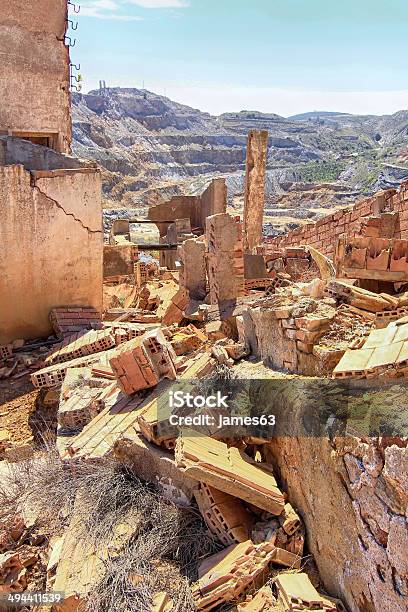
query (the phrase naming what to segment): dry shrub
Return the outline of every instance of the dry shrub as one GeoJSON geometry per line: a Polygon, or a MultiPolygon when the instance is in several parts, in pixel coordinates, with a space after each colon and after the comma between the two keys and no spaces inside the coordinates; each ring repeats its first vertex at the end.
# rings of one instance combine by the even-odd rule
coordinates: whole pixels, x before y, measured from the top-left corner
{"type": "Polygon", "coordinates": [[[49,536],[63,533],[73,515],[82,527],[78,536],[85,539],[98,552],[106,551],[106,545],[112,542],[116,527],[124,523],[131,527],[127,541],[105,562],[105,571],[89,595],[88,612],[121,612],[126,610],[140,612],[151,610],[152,596],[159,591],[166,591],[173,599],[176,612],[188,612],[195,609],[188,581],[196,580],[198,563],[206,556],[218,550],[216,543],[203,522],[200,513],[194,508],[181,508],[159,496],[153,486],[139,480],[134,473],[111,459],[93,463],[79,462],[63,463],[54,449],[29,461],[11,465],[9,476],[0,485],[0,497],[1,515],[13,516],[21,507],[36,519],[36,527],[49,536]]]}

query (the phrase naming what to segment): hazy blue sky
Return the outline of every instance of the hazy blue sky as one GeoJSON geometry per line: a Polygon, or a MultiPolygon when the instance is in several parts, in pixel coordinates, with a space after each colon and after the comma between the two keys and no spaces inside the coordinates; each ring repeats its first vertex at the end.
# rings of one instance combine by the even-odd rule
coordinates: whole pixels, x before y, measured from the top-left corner
{"type": "Polygon", "coordinates": [[[84,83],[83,91],[97,87],[99,79],[105,79],[108,86],[142,87],[170,97],[175,100],[215,114],[246,109],[289,115],[310,110],[338,110],[360,113],[390,113],[408,107],[408,0],[247,0],[80,0],[81,13],[72,17],[79,20],[78,30],[70,34],[77,39],[76,47],[71,50],[72,61],[80,62],[84,83]]]}

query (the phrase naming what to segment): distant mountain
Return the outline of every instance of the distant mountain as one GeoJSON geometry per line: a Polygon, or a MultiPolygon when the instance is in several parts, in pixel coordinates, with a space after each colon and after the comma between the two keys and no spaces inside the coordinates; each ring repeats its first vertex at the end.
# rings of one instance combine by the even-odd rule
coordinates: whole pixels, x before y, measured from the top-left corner
{"type": "Polygon", "coordinates": [[[304,120],[313,119],[334,117],[335,118],[341,116],[350,116],[350,114],[346,113],[331,111],[310,111],[312,112],[307,112],[290,116],[289,119],[300,120],[304,120]]]}
{"type": "Polygon", "coordinates": [[[216,117],[148,91],[130,88],[111,88],[82,94],[75,93],[72,98],[74,149],[77,155],[97,160],[103,169],[105,199],[113,205],[145,208],[147,204],[177,193],[190,191],[213,176],[222,174],[227,178],[231,197],[242,192],[247,133],[252,128],[269,130],[267,194],[272,202],[298,183],[318,184],[335,182],[355,193],[369,193],[379,187],[398,184],[404,172],[408,147],[408,110],[389,116],[360,116],[334,112],[312,112],[285,118],[272,113],[268,114],[252,111],[229,113],[216,117]],[[391,169],[398,166],[398,173],[391,169]]]}

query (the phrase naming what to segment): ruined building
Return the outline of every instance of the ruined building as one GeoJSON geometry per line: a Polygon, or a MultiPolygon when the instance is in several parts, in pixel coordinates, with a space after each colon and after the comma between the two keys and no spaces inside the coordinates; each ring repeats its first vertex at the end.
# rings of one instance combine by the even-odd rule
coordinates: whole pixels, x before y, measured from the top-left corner
{"type": "Polygon", "coordinates": [[[2,50],[2,60],[0,64],[0,86],[1,96],[0,119],[0,135],[14,136],[27,139],[34,143],[49,147],[56,151],[69,154],[71,149],[71,123],[69,90],[70,86],[69,50],[64,41],[67,25],[68,10],[66,0],[40,0],[34,3],[28,3],[23,0],[15,0],[11,2],[1,1],[0,45],[2,50]]]}
{"type": "Polygon", "coordinates": [[[4,343],[17,338],[35,338],[51,332],[48,316],[51,308],[59,305],[90,306],[102,310],[102,261],[103,245],[100,173],[95,164],[70,157],[71,139],[69,50],[65,42],[67,23],[67,0],[40,0],[32,4],[17,0],[12,2],[2,2],[2,22],[0,26],[0,47],[7,50],[0,64],[0,213],[2,221],[0,228],[0,242],[2,246],[0,257],[0,342],[4,343]]]}
{"type": "MultiPolygon", "coordinates": [[[[24,592],[34,586],[66,593],[55,612],[114,609],[96,597],[114,591],[116,609],[161,612],[233,609],[242,612],[312,610],[323,612],[406,612],[408,597],[407,449],[408,307],[408,184],[379,194],[273,240],[262,239],[267,132],[249,132],[244,218],[227,213],[225,179],[216,178],[192,195],[179,196],[150,208],[144,223],[156,223],[161,243],[142,246],[132,243],[132,219],[116,219],[103,246],[100,173],[94,165],[70,156],[69,57],[66,45],[67,1],[23,3],[19,0],[4,6],[0,42],[7,51],[0,67],[2,98],[0,112],[0,378],[7,394],[17,395],[0,410],[0,462],[7,477],[15,473],[6,463],[34,457],[35,475],[46,465],[46,494],[36,479],[33,486],[48,506],[57,499],[55,538],[39,532],[48,523],[35,504],[31,513],[29,485],[0,486],[11,502],[0,514],[0,591],[24,592]],[[169,392],[177,388],[201,402],[172,407],[169,392]],[[38,428],[55,451],[34,439],[33,417],[43,418],[38,428]],[[201,400],[221,391],[229,401],[215,406],[201,400]],[[142,249],[161,252],[161,264],[139,257],[142,249]],[[102,309],[102,283],[117,301],[102,309]],[[187,555],[198,571],[186,581],[187,555]],[[19,432],[23,427],[30,430],[22,445],[19,432]],[[182,569],[184,591],[174,579],[182,569]],[[95,487],[94,503],[83,504],[95,487]],[[165,531],[160,535],[161,515],[166,517],[165,531]],[[178,547],[174,555],[167,545],[171,540],[178,547]],[[161,584],[150,580],[164,572],[161,584]],[[121,556],[131,551],[131,565],[121,556]],[[201,549],[211,538],[215,547],[201,549]],[[140,538],[142,549],[132,548],[140,538]],[[105,474],[114,467],[113,479],[105,474]]],[[[31,462],[23,460],[22,473],[27,478],[31,462]]]]}

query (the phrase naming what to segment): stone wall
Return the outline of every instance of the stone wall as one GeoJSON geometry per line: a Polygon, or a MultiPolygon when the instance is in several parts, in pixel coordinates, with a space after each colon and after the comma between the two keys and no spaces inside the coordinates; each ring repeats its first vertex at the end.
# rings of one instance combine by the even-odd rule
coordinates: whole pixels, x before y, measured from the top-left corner
{"type": "MultiPolygon", "coordinates": [[[[406,553],[408,545],[408,528],[405,516],[408,466],[408,454],[406,444],[400,440],[369,438],[363,441],[357,438],[336,438],[331,443],[329,439],[306,437],[300,433],[292,438],[287,435],[294,423],[292,413],[279,432],[282,436],[275,438],[266,452],[269,461],[275,465],[293,506],[298,510],[305,522],[308,546],[316,562],[325,587],[330,593],[342,598],[352,612],[405,611],[408,592],[408,562],[406,553]]],[[[295,419],[301,424],[303,414],[297,414],[295,419]]]]}
{"type": "Polygon", "coordinates": [[[93,168],[28,172],[22,165],[0,166],[0,242],[2,246],[0,253],[0,344],[18,338],[35,338],[52,333],[48,317],[51,308],[65,305],[92,306],[98,310],[102,309],[102,267],[103,243],[100,172],[93,168]]]}
{"type": "Polygon", "coordinates": [[[0,88],[1,94],[0,117],[0,133],[11,134],[20,136],[49,137],[48,146],[60,152],[69,153],[71,142],[70,102],[69,83],[69,53],[64,41],[67,22],[67,0],[38,0],[34,3],[21,0],[1,3],[0,46],[2,50],[0,66],[0,88]]]}
{"type": "Polygon", "coordinates": [[[376,216],[383,212],[390,211],[398,212],[399,216],[393,238],[408,238],[408,183],[403,183],[399,191],[390,190],[358,202],[353,206],[326,216],[315,223],[309,223],[287,234],[268,241],[268,249],[280,248],[288,246],[307,245],[312,246],[328,256],[333,256],[338,239],[341,234],[358,235],[361,229],[361,219],[370,216],[376,216]]]}

